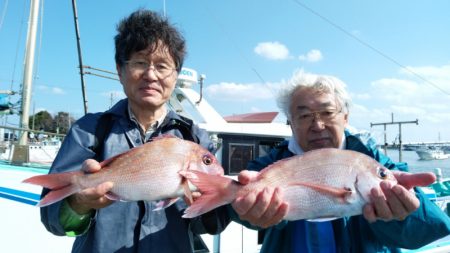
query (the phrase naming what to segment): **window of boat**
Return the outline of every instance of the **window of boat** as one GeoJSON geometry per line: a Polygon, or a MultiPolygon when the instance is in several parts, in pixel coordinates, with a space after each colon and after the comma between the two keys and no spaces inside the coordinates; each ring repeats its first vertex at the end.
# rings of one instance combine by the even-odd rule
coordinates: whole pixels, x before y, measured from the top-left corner
{"type": "Polygon", "coordinates": [[[229,145],[229,170],[230,174],[236,174],[247,167],[248,162],[254,159],[255,148],[254,144],[232,143],[229,144],[229,145]]]}

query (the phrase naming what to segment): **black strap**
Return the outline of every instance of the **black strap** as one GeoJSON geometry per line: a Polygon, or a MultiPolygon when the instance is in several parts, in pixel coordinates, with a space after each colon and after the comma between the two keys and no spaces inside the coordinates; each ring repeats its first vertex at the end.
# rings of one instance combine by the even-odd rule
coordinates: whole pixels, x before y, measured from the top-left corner
{"type": "Polygon", "coordinates": [[[113,124],[113,120],[112,115],[108,113],[103,113],[100,117],[97,122],[97,124],[95,132],[95,136],[94,145],[90,148],[95,154],[94,159],[100,162],[101,162],[102,159],[101,154],[103,150],[104,145],[104,141],[106,137],[110,132],[113,124]]]}
{"type": "Polygon", "coordinates": [[[162,127],[161,132],[164,133],[174,129],[179,130],[183,137],[183,139],[195,142],[195,143],[199,143],[199,140],[197,136],[192,132],[193,122],[191,119],[184,117],[179,115],[179,117],[183,120],[175,119],[171,119],[171,121],[167,124],[166,124],[162,127]]]}

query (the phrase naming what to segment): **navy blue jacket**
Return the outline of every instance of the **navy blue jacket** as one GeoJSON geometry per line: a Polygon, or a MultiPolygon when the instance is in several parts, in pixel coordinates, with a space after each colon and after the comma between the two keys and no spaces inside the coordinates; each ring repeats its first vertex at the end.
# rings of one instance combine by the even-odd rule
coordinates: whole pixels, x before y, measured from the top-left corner
{"type": "MultiPolygon", "coordinates": [[[[344,253],[352,252],[357,253],[401,252],[399,248],[407,248],[409,249],[418,248],[438,239],[450,234],[450,219],[442,210],[424,196],[420,191],[416,190],[416,195],[420,201],[420,207],[403,221],[391,221],[387,222],[381,221],[370,223],[361,215],[337,219],[332,221],[335,242],[337,252],[344,253]]],[[[283,222],[266,230],[262,248],[260,253],[292,253],[292,238],[294,227],[294,222],[283,221],[283,222]]],[[[373,141],[369,138],[364,139],[350,134],[346,130],[346,149],[353,150],[369,155],[389,169],[396,169],[407,170],[406,164],[395,164],[387,157],[378,151],[373,141]]],[[[288,150],[288,142],[286,141],[277,147],[267,156],[255,160],[249,163],[248,169],[259,171],[278,160],[295,155],[288,150]]],[[[248,223],[240,221],[234,212],[233,219],[245,225],[251,227],[248,223]]]]}
{"type": "MultiPolygon", "coordinates": [[[[100,253],[111,252],[169,252],[193,252],[193,238],[194,234],[207,233],[215,234],[222,231],[230,221],[223,208],[219,208],[199,217],[192,219],[181,219],[186,204],[181,200],[164,210],[154,211],[156,202],[115,202],[107,207],[97,210],[88,230],[83,234],[77,237],[74,243],[72,252],[100,253]]],[[[95,140],[94,135],[98,120],[103,113],[85,115],[74,124],[67,135],[57,156],[51,168],[50,173],[54,173],[73,170],[79,170],[83,161],[89,158],[93,158],[95,154],[89,147],[93,147],[95,140]]],[[[132,148],[143,144],[139,129],[136,123],[130,120],[128,113],[128,102],[125,98],[107,112],[112,116],[110,133],[106,136],[102,154],[100,158],[105,159],[126,151],[132,148]]],[[[62,201],[49,206],[41,208],[41,219],[47,230],[56,235],[62,235],[66,234],[59,220],[60,209],[62,201]]],[[[181,127],[190,127],[189,123],[172,111],[169,111],[164,121],[153,135],[170,134],[183,138],[181,127]]],[[[206,132],[193,124],[191,131],[201,145],[212,151],[212,144],[206,132]]]]}

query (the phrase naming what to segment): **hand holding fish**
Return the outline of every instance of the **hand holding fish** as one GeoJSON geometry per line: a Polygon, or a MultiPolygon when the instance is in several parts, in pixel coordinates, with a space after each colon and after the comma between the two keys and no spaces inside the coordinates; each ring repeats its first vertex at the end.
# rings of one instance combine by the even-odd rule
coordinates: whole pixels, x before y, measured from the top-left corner
{"type": "Polygon", "coordinates": [[[380,187],[374,187],[371,191],[371,203],[364,206],[363,213],[365,218],[370,222],[375,222],[377,219],[387,221],[394,220],[402,220],[417,209],[419,207],[420,203],[415,194],[411,189],[416,186],[426,186],[434,182],[436,178],[433,173],[418,173],[414,174],[397,171],[392,171],[394,176],[398,182],[396,185],[389,182],[384,181],[380,183],[380,187]]]}
{"type": "MultiPolygon", "coordinates": [[[[242,220],[246,220],[252,224],[259,227],[266,228],[278,224],[288,212],[288,203],[283,201],[283,193],[281,187],[267,187],[258,193],[259,192],[253,191],[249,192],[247,195],[238,197],[236,200],[232,202],[232,206],[239,215],[242,220]]],[[[257,179],[258,172],[243,170],[238,176],[239,181],[243,186],[257,179]]]]}
{"type": "MultiPolygon", "coordinates": [[[[113,187],[113,182],[105,182],[94,187],[85,189],[75,194],[68,197],[68,202],[72,209],[79,214],[85,214],[89,213],[93,209],[98,209],[103,208],[113,203],[114,202],[105,196],[113,187]]],[[[83,164],[81,170],[87,173],[95,173],[101,170],[101,164],[95,160],[91,159],[87,159],[83,164]]]]}

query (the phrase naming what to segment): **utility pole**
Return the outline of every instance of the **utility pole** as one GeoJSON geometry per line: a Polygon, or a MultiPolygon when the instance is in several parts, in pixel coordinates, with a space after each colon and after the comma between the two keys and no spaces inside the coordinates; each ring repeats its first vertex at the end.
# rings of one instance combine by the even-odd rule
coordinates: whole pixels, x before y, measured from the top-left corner
{"type": "Polygon", "coordinates": [[[402,124],[409,124],[416,123],[414,124],[418,125],[418,119],[417,119],[414,121],[394,121],[394,115],[395,114],[391,113],[391,122],[374,123],[370,123],[370,125],[371,127],[379,125],[383,125],[384,127],[384,152],[387,156],[387,146],[386,127],[388,125],[398,124],[399,128],[399,162],[402,162],[402,132],[401,128],[402,124]]]}

